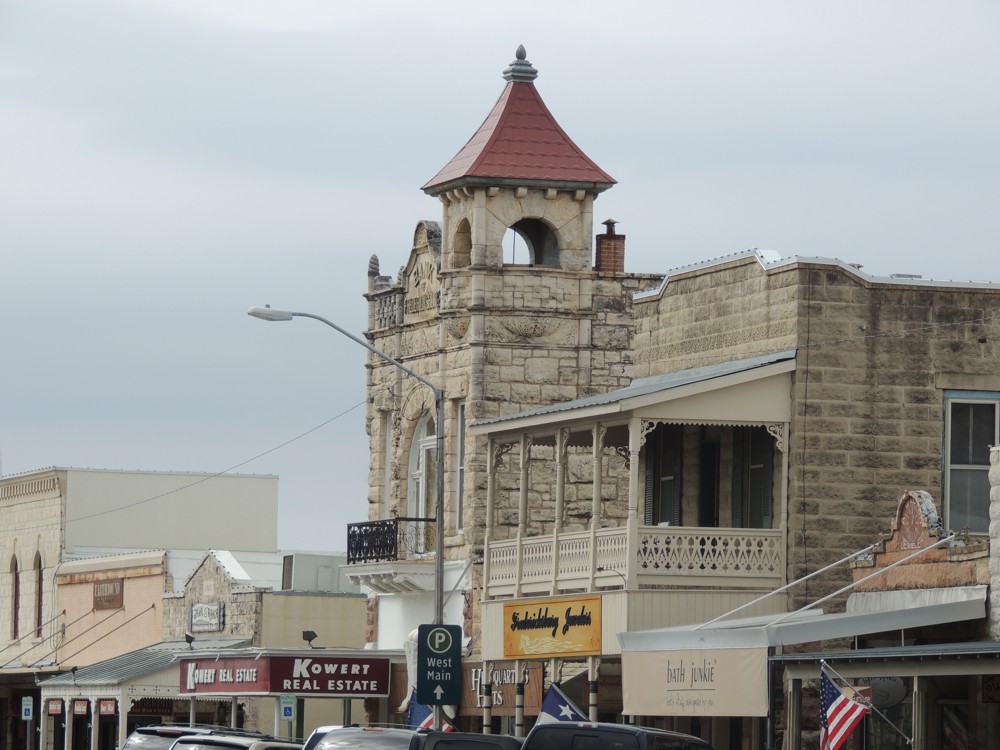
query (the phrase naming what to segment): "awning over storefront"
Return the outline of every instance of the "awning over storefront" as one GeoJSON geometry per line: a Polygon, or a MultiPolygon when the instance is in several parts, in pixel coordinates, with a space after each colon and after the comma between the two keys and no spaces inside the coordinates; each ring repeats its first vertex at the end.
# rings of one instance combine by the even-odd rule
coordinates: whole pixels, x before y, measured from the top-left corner
{"type": "Polygon", "coordinates": [[[767,666],[769,648],[980,619],[986,616],[986,585],[904,592],[885,598],[882,604],[899,605],[892,609],[872,610],[878,599],[857,593],[845,614],[825,614],[818,608],[790,614],[720,621],[709,626],[695,625],[618,634],[622,650],[623,680],[623,712],[630,715],[705,716],[762,716],[767,714],[767,666]]]}

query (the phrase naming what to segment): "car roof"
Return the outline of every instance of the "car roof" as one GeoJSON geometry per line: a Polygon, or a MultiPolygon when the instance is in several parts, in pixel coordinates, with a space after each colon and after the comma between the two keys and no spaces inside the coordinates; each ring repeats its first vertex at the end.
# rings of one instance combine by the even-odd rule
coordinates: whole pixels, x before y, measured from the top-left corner
{"type": "Polygon", "coordinates": [[[674,739],[679,739],[709,745],[705,740],[696,736],[676,731],[628,724],[619,724],[607,722],[550,722],[552,723],[536,724],[531,731],[558,726],[573,726],[581,729],[609,731],[635,735],[646,734],[653,734],[674,739]]]}
{"type": "Polygon", "coordinates": [[[411,737],[416,734],[415,730],[396,727],[392,728],[380,727],[356,727],[352,726],[331,730],[315,745],[315,750],[323,750],[331,748],[364,746],[369,747],[394,747],[407,746],[411,737]]]}
{"type": "Polygon", "coordinates": [[[263,735],[249,734],[234,734],[214,733],[183,736],[177,739],[171,748],[178,749],[194,746],[218,748],[254,748],[254,750],[263,750],[267,748],[293,748],[300,749],[303,744],[294,740],[263,735]]]}

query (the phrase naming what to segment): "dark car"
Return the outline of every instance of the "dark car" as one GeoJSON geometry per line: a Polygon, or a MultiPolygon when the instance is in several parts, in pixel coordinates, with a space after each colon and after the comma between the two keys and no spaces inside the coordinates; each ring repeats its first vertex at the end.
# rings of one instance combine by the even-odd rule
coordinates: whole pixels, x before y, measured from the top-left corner
{"type": "Polygon", "coordinates": [[[230,733],[234,732],[264,736],[259,733],[246,730],[233,729],[225,726],[206,724],[187,724],[167,723],[140,727],[131,733],[121,750],[168,750],[178,738],[183,736],[218,733],[230,733]]]}
{"type": "Polygon", "coordinates": [[[457,732],[432,731],[416,734],[411,741],[410,750],[520,750],[524,740],[509,735],[457,732]]]}
{"type": "Polygon", "coordinates": [[[578,722],[557,722],[535,725],[525,738],[523,750],[713,750],[710,744],[700,738],[677,732],[623,724],[578,722]]]}

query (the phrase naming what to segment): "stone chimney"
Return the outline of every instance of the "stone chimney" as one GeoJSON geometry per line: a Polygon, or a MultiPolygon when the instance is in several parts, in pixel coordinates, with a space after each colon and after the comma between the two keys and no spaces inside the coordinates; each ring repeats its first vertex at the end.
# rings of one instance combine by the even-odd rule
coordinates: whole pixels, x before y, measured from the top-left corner
{"type": "Polygon", "coordinates": [[[616,234],[615,229],[616,221],[611,218],[602,222],[607,228],[606,233],[596,236],[595,270],[599,272],[616,273],[624,273],[624,261],[625,235],[616,234]]]}

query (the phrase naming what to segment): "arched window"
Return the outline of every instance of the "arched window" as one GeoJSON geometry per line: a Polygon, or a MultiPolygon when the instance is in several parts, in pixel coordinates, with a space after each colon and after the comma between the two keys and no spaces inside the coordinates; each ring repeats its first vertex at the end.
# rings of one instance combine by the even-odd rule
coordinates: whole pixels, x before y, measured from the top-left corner
{"type": "Polygon", "coordinates": [[[35,638],[42,638],[43,596],[43,568],[41,554],[37,552],[34,559],[35,587],[35,638]]]}
{"type": "Polygon", "coordinates": [[[538,219],[522,219],[511,226],[505,234],[503,242],[504,262],[508,264],[553,267],[559,267],[559,251],[556,234],[549,225],[538,219]]]}
{"type": "Polygon", "coordinates": [[[11,639],[16,641],[19,637],[19,611],[20,593],[19,568],[16,555],[13,555],[10,566],[11,580],[11,639]]]}
{"type": "MultiPolygon", "coordinates": [[[[410,449],[407,512],[410,517],[423,518],[434,518],[436,511],[437,500],[436,453],[436,432],[433,418],[428,413],[421,418],[416,427],[410,449]]],[[[429,533],[430,527],[424,533],[422,524],[422,532],[417,534],[417,551],[422,552],[427,550],[426,539],[429,533]]]]}
{"type": "Polygon", "coordinates": [[[452,242],[452,251],[450,268],[455,269],[459,269],[468,267],[471,261],[471,227],[467,219],[462,219],[459,223],[455,231],[452,242]]]}

